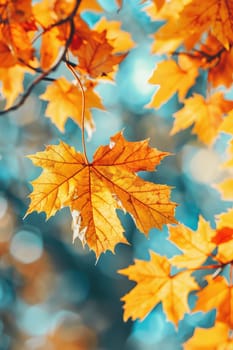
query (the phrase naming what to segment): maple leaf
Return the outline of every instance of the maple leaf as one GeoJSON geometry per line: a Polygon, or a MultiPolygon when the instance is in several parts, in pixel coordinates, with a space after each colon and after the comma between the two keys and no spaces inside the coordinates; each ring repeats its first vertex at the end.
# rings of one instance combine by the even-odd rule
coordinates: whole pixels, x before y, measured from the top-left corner
{"type": "Polygon", "coordinates": [[[229,325],[223,322],[216,322],[214,326],[210,328],[206,329],[195,329],[194,335],[184,344],[184,349],[187,350],[204,350],[202,349],[209,350],[232,350],[233,345],[233,341],[230,336],[230,332],[229,325]]]}
{"type": "MultiPolygon", "coordinates": [[[[61,77],[47,87],[46,91],[40,97],[41,99],[49,101],[45,114],[49,117],[62,132],[64,132],[65,124],[68,118],[71,117],[81,128],[82,110],[82,94],[80,89],[78,86],[67,81],[65,78],[61,77]]],[[[94,90],[95,84],[88,81],[84,87],[85,91],[85,126],[88,132],[89,138],[95,129],[94,122],[92,118],[91,111],[92,108],[96,108],[104,110],[104,106],[103,106],[100,98],[94,90]]]]}
{"type": "Polygon", "coordinates": [[[175,223],[174,212],[176,204],[169,201],[170,189],[167,185],[159,185],[144,181],[135,174],[136,171],[145,170],[152,170],[166,154],[148,146],[148,141],[134,142],[127,142],[120,132],[112,137],[110,146],[102,146],[96,151],[92,163],[88,163],[82,154],[62,142],[58,145],[48,146],[44,152],[40,152],[30,157],[34,164],[43,168],[42,174],[32,184],[34,189],[30,196],[31,202],[27,214],[33,211],[45,212],[48,218],[64,206],[70,206],[74,219],[74,235],[79,237],[83,243],[87,242],[88,246],[95,251],[97,257],[103,252],[109,249],[113,251],[117,242],[127,242],[122,235],[123,231],[115,211],[116,207],[127,210],[134,218],[139,229],[145,234],[153,227],[161,228],[163,224],[175,223]]]}
{"type": "Polygon", "coordinates": [[[184,98],[190,87],[194,84],[195,80],[198,75],[198,71],[196,66],[188,65],[189,61],[187,58],[183,57],[180,61],[185,68],[179,66],[175,61],[171,60],[163,61],[158,63],[157,67],[150,78],[148,83],[154,84],[158,84],[160,87],[155,93],[147,107],[153,108],[159,108],[178,91],[179,99],[181,102],[184,98]],[[186,63],[184,66],[184,59],[186,63]]]}
{"type": "Polygon", "coordinates": [[[233,228],[227,227],[223,227],[223,228],[216,230],[216,235],[212,238],[212,242],[213,242],[218,245],[224,243],[228,242],[232,240],[233,240],[233,228]]]}
{"type": "Polygon", "coordinates": [[[191,0],[193,1],[188,1],[181,11],[172,16],[170,20],[156,33],[156,38],[158,42],[154,45],[154,50],[159,49],[165,44],[167,47],[170,42],[170,48],[173,50],[183,43],[185,44],[188,49],[192,48],[200,38],[204,32],[210,31],[221,43],[228,50],[232,42],[233,29],[232,20],[233,6],[226,0],[208,0],[200,3],[200,0],[191,0]]]}
{"type": "Polygon", "coordinates": [[[210,276],[206,276],[206,278],[208,285],[198,292],[198,299],[194,311],[200,310],[201,311],[209,311],[216,308],[217,312],[216,319],[223,322],[227,323],[231,329],[233,326],[233,286],[228,284],[227,280],[222,276],[218,276],[214,279],[210,276]]]}
{"type": "Polygon", "coordinates": [[[220,190],[223,199],[226,200],[232,200],[233,198],[233,181],[232,176],[230,179],[226,179],[222,182],[215,186],[220,190]]]}
{"type": "Polygon", "coordinates": [[[89,40],[83,41],[77,53],[79,63],[77,68],[83,72],[89,74],[91,78],[96,78],[100,76],[104,76],[109,73],[113,72],[115,66],[119,64],[126,56],[126,54],[122,54],[116,55],[114,53],[114,48],[108,41],[106,35],[106,31],[100,33],[95,33],[91,36],[87,39],[89,40]]]}
{"type": "Polygon", "coordinates": [[[43,28],[49,27],[51,25],[57,21],[55,20],[58,20],[56,13],[54,10],[53,6],[54,4],[49,0],[43,0],[39,2],[33,4],[33,9],[32,7],[33,13],[37,23],[43,28]]]}
{"type": "Polygon", "coordinates": [[[54,64],[58,57],[61,48],[64,42],[65,41],[60,39],[62,38],[59,38],[59,30],[56,26],[45,33],[43,34],[41,43],[40,56],[41,65],[42,69],[46,71],[47,70],[54,64]]]}
{"type": "Polygon", "coordinates": [[[100,33],[106,31],[106,37],[108,41],[113,47],[114,48],[113,53],[125,52],[128,51],[134,47],[135,45],[134,41],[132,39],[130,34],[120,29],[121,25],[121,22],[117,21],[109,21],[104,17],[102,17],[98,23],[94,27],[96,31],[100,33]]]}
{"type": "Polygon", "coordinates": [[[233,110],[228,113],[228,114],[224,119],[219,128],[219,131],[222,131],[226,133],[231,134],[233,135],[233,110]]]}
{"type": "Polygon", "coordinates": [[[32,1],[30,0],[22,0],[18,1],[12,0],[1,0],[0,5],[1,20],[1,24],[6,25],[9,23],[13,23],[20,24],[24,30],[29,31],[33,31],[37,29],[35,24],[35,20],[33,15],[32,6],[32,1]]]}
{"type": "Polygon", "coordinates": [[[4,40],[10,51],[10,55],[13,56],[8,58],[12,61],[14,57],[16,61],[17,62],[23,61],[25,62],[29,62],[33,59],[34,55],[34,50],[31,43],[30,37],[25,29],[18,23],[12,23],[5,25],[2,29],[2,38],[0,39],[4,40]]]}
{"type": "Polygon", "coordinates": [[[217,222],[216,224],[217,228],[215,236],[215,239],[218,240],[218,252],[216,258],[217,259],[222,263],[226,264],[227,263],[232,262],[233,258],[232,254],[233,250],[233,239],[229,237],[231,232],[232,234],[233,226],[233,209],[229,210],[225,213],[220,214],[217,218],[217,222]]]}
{"type": "Polygon", "coordinates": [[[176,275],[171,276],[171,266],[167,258],[160,256],[153,252],[151,252],[151,257],[150,261],[145,261],[135,260],[135,264],[119,271],[119,273],[128,276],[129,279],[137,282],[137,285],[127,294],[121,299],[124,303],[124,318],[125,322],[130,317],[134,320],[138,318],[141,319],[145,318],[150,311],[159,303],[162,302],[164,312],[169,320],[177,325],[178,321],[182,319],[185,313],[189,311],[188,300],[188,296],[191,291],[199,288],[193,277],[190,274],[190,272],[186,271],[176,275]]]}
{"type": "Polygon", "coordinates": [[[169,237],[170,241],[171,241],[177,245],[177,247],[183,251],[183,255],[176,256],[171,259],[172,264],[180,268],[194,268],[202,265],[210,255],[214,249],[216,244],[212,243],[215,232],[205,220],[200,216],[197,231],[195,232],[181,224],[177,226],[173,227],[169,227],[170,236],[169,237]]]}
{"type": "Polygon", "coordinates": [[[232,101],[225,100],[221,92],[216,92],[206,100],[204,98],[202,95],[195,94],[189,98],[184,101],[184,107],[179,111],[174,114],[175,121],[173,127],[171,131],[171,135],[173,135],[179,131],[189,127],[194,123],[193,133],[196,133],[199,139],[204,143],[209,144],[213,142],[218,132],[219,127],[223,120],[223,116],[232,109],[233,105],[232,101]]]}
{"type": "Polygon", "coordinates": [[[85,3],[83,2],[82,1],[79,7],[79,12],[82,12],[86,10],[87,11],[102,12],[103,10],[101,6],[97,0],[85,0],[85,3]]]}
{"type": "Polygon", "coordinates": [[[12,55],[12,52],[8,45],[3,41],[0,41],[0,66],[3,68],[7,68],[12,67],[17,63],[17,59],[12,55]]]}
{"type": "MultiPolygon", "coordinates": [[[[219,189],[221,193],[223,199],[228,200],[232,200],[233,196],[233,182],[232,175],[230,178],[226,178],[222,183],[216,185],[215,187],[219,189]]],[[[229,168],[230,166],[230,170],[233,166],[233,156],[232,158],[233,152],[233,140],[231,140],[228,147],[228,151],[231,155],[231,156],[230,160],[229,160],[223,164],[224,169],[225,168],[229,168]]],[[[223,122],[221,128],[223,128],[225,130],[229,125],[229,133],[231,133],[231,121],[232,117],[230,116],[228,121],[228,116],[223,122]]]]}
{"type": "Polygon", "coordinates": [[[201,55],[200,62],[200,67],[208,70],[208,81],[215,87],[222,85],[227,86],[225,87],[230,87],[232,83],[233,57],[233,50],[231,49],[227,50],[219,41],[215,36],[209,34],[206,41],[204,45],[201,46],[200,51],[201,55]]]}
{"type": "MultiPolygon", "coordinates": [[[[0,90],[2,90],[3,95],[6,99],[6,103],[5,108],[9,108],[13,103],[18,96],[19,94],[23,92],[23,82],[24,78],[25,70],[22,66],[16,65],[7,69],[6,68],[2,68],[1,64],[0,67],[0,80],[2,83],[0,90]]],[[[1,52],[0,55],[1,57],[1,52]]]]}

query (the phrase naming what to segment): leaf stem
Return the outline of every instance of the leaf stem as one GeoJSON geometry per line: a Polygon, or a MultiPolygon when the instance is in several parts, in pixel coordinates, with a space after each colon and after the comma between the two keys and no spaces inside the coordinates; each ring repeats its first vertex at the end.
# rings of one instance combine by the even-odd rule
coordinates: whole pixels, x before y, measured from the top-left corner
{"type": "Polygon", "coordinates": [[[82,141],[83,151],[86,164],[88,164],[89,163],[87,155],[86,145],[85,140],[85,112],[86,104],[85,97],[85,93],[82,82],[81,81],[77,73],[73,67],[73,66],[69,64],[69,61],[66,61],[66,65],[73,75],[78,83],[81,91],[82,97],[82,104],[81,121],[81,125],[82,141]]]}
{"type": "Polygon", "coordinates": [[[230,278],[229,276],[230,280],[230,286],[232,286],[233,282],[233,263],[231,263],[230,266],[230,278]]]}

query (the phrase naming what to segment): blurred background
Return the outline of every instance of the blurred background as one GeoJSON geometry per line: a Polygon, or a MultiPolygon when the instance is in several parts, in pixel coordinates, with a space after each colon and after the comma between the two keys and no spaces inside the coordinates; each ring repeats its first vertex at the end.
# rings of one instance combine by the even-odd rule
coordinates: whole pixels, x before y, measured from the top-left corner
{"type": "MultiPolygon", "coordinates": [[[[133,262],[134,258],[149,259],[149,248],[163,255],[171,256],[178,251],[167,239],[167,227],[160,231],[152,229],[148,239],[136,229],[130,216],[119,212],[130,246],[119,244],[116,248],[116,254],[106,253],[101,256],[97,263],[94,254],[83,247],[77,240],[72,244],[71,216],[68,209],[63,209],[46,223],[44,214],[34,213],[24,219],[29,202],[27,197],[31,190],[30,181],[39,175],[41,170],[33,166],[27,155],[43,150],[45,145],[58,143],[60,139],[82,151],[80,130],[71,119],[67,122],[65,133],[61,133],[44,115],[46,104],[37,97],[45,91],[46,83],[41,83],[35,90],[20,109],[0,118],[1,139],[0,143],[0,350],[119,350],[150,350],[154,349],[175,350],[182,349],[182,342],[191,336],[195,325],[204,326],[213,324],[214,312],[186,316],[180,323],[178,331],[167,321],[159,304],[144,321],[123,323],[121,298],[134,285],[124,277],[117,274],[117,270],[126,267],[133,262]]],[[[157,88],[146,83],[158,61],[165,58],[150,54],[152,40],[150,36],[161,23],[151,21],[144,11],[140,1],[130,0],[125,2],[122,10],[117,12],[113,1],[99,1],[106,10],[107,18],[121,21],[125,30],[131,32],[136,45],[121,65],[116,77],[116,84],[106,82],[99,85],[97,89],[106,107],[106,112],[93,110],[97,130],[87,144],[89,159],[100,144],[108,144],[110,136],[123,128],[125,137],[129,140],[134,141],[150,138],[150,145],[173,154],[162,161],[156,173],[141,174],[146,180],[173,186],[172,200],[179,204],[176,213],[176,219],[196,230],[198,217],[201,214],[214,225],[214,215],[226,209],[230,203],[220,201],[219,193],[209,185],[217,183],[226,175],[221,169],[220,164],[226,158],[225,150],[228,139],[222,134],[212,147],[207,148],[202,144],[187,130],[174,136],[169,136],[173,121],[172,114],[180,107],[176,95],[161,108],[155,111],[144,108],[157,88]]],[[[100,19],[101,14],[85,12],[83,16],[91,27],[100,19]]],[[[200,77],[194,91],[203,92],[204,86],[204,78],[200,77]]],[[[54,76],[66,75],[65,68],[61,67],[54,76]]],[[[30,81],[29,75],[25,80],[25,87],[30,81]]],[[[0,103],[3,109],[4,103],[3,99],[0,103]]]]}

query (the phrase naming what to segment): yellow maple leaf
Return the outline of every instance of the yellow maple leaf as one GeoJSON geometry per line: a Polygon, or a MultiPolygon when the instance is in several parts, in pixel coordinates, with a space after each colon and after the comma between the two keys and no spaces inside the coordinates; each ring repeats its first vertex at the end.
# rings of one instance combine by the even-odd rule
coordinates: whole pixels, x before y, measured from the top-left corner
{"type": "Polygon", "coordinates": [[[233,181],[232,177],[228,179],[226,179],[217,185],[216,186],[220,191],[223,199],[226,200],[232,200],[233,198],[233,181]]]}
{"type": "Polygon", "coordinates": [[[223,120],[223,116],[232,109],[233,105],[232,101],[225,100],[221,92],[217,92],[212,95],[206,101],[202,95],[195,94],[191,97],[184,101],[184,107],[180,110],[174,114],[175,121],[173,127],[171,131],[171,136],[178,132],[185,129],[194,124],[193,133],[197,134],[198,138],[203,142],[207,144],[211,144],[214,140],[218,132],[219,127],[223,120]]]}
{"type": "MultiPolygon", "coordinates": [[[[63,77],[58,79],[54,82],[49,85],[44,93],[40,97],[41,99],[49,101],[45,114],[49,117],[62,132],[64,132],[65,124],[69,116],[81,127],[82,111],[82,94],[80,88],[76,85],[69,82],[63,77]]],[[[89,137],[90,137],[95,128],[94,122],[92,118],[91,109],[96,108],[104,110],[104,107],[98,94],[94,90],[95,84],[87,81],[85,86],[84,84],[85,94],[85,127],[87,130],[89,137]]]]}
{"type": "Polygon", "coordinates": [[[207,276],[206,279],[208,283],[202,290],[198,292],[198,299],[194,311],[209,311],[216,308],[217,309],[216,320],[227,323],[231,329],[233,326],[233,286],[229,284],[223,276],[218,276],[214,278],[211,276],[207,276]]]}
{"type": "Polygon", "coordinates": [[[6,103],[5,108],[8,108],[13,105],[14,101],[15,101],[19,94],[23,92],[23,85],[24,75],[26,71],[24,67],[17,65],[14,66],[9,68],[0,68],[0,81],[2,82],[2,86],[0,88],[1,92],[2,90],[3,95],[6,99],[6,103]]]}
{"type": "Polygon", "coordinates": [[[195,80],[198,75],[198,71],[196,66],[192,65],[187,57],[182,57],[181,61],[182,67],[178,65],[175,61],[171,60],[163,61],[159,63],[153,73],[149,80],[149,83],[159,85],[159,89],[156,91],[147,107],[153,108],[158,108],[160,107],[177,92],[178,92],[179,99],[181,102],[184,98],[190,87],[194,84],[195,80]]]}
{"type": "Polygon", "coordinates": [[[176,275],[171,276],[171,266],[167,258],[160,256],[153,252],[151,252],[151,257],[150,261],[145,261],[135,260],[135,264],[119,271],[122,274],[127,276],[131,280],[137,282],[137,285],[127,294],[121,299],[124,303],[124,321],[131,317],[132,320],[145,318],[150,311],[158,304],[162,302],[164,312],[169,320],[177,325],[178,321],[182,319],[185,313],[189,311],[188,301],[187,301],[189,293],[194,290],[199,288],[193,277],[190,274],[190,272],[186,271],[176,275]]]}
{"type": "MultiPolygon", "coordinates": [[[[232,200],[233,198],[233,180],[231,175],[229,178],[225,178],[222,182],[214,186],[220,190],[222,197],[225,200],[232,200]]],[[[223,164],[223,167],[232,169],[233,165],[233,140],[232,140],[229,142],[228,151],[231,156],[231,158],[223,164]]],[[[223,122],[221,125],[221,130],[223,127],[224,131],[229,125],[229,133],[231,133],[231,115],[229,120],[228,121],[228,116],[223,122]]]]}
{"type": "Polygon", "coordinates": [[[109,21],[104,17],[102,17],[99,22],[98,21],[94,28],[97,32],[102,33],[100,32],[106,31],[106,37],[108,41],[113,47],[114,48],[113,52],[115,53],[124,52],[128,51],[135,46],[135,44],[131,37],[129,33],[124,31],[120,29],[121,25],[121,22],[117,21],[109,21]]]}
{"type": "Polygon", "coordinates": [[[200,216],[197,231],[195,232],[187,227],[181,224],[177,226],[173,227],[169,227],[170,237],[169,235],[169,240],[176,244],[178,248],[183,251],[183,255],[176,256],[171,259],[170,260],[172,264],[180,268],[194,268],[202,265],[210,255],[215,248],[215,244],[211,242],[215,232],[205,220],[200,216]]]}
{"type": "Polygon", "coordinates": [[[233,34],[232,23],[233,5],[226,0],[208,0],[201,2],[197,0],[188,1],[188,2],[178,14],[172,16],[170,20],[156,33],[156,38],[159,43],[155,43],[155,49],[162,47],[163,42],[166,46],[170,42],[174,41],[173,50],[183,43],[184,43],[189,50],[194,46],[201,37],[204,32],[211,31],[214,36],[228,49],[232,43],[232,38],[233,34]]]}
{"type": "Polygon", "coordinates": [[[219,128],[219,131],[226,132],[224,133],[232,134],[233,136],[233,110],[228,113],[228,114],[224,119],[219,128]]]}
{"type": "Polygon", "coordinates": [[[184,344],[184,349],[187,350],[233,350],[233,341],[230,335],[230,329],[228,324],[223,322],[216,322],[214,326],[210,328],[206,329],[201,329],[199,328],[195,329],[194,335],[184,344]]]}
{"type": "Polygon", "coordinates": [[[59,38],[59,30],[56,26],[43,34],[41,44],[40,53],[40,57],[41,65],[42,69],[46,71],[47,70],[55,63],[59,55],[59,53],[64,41],[59,38]]]}
{"type": "Polygon", "coordinates": [[[134,142],[127,142],[120,132],[111,138],[110,146],[102,146],[96,151],[92,163],[88,163],[83,155],[61,141],[59,145],[48,146],[46,150],[30,156],[34,164],[43,168],[43,172],[32,184],[34,189],[30,196],[31,202],[27,214],[33,211],[45,212],[48,218],[64,206],[70,206],[74,219],[74,236],[78,237],[99,255],[108,249],[113,251],[117,242],[126,242],[121,225],[115,211],[116,207],[126,210],[134,217],[137,226],[145,234],[153,227],[161,228],[163,224],[175,223],[174,212],[176,204],[169,200],[170,188],[165,185],[159,185],[147,182],[138,177],[135,172],[142,170],[152,170],[166,154],[148,146],[148,141],[134,142]]]}

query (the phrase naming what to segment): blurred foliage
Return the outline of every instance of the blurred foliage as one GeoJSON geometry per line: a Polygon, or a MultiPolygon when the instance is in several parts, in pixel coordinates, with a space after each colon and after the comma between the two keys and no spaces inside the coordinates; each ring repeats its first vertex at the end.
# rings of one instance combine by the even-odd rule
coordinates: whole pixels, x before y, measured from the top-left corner
{"type": "MultiPolygon", "coordinates": [[[[26,156],[43,149],[44,145],[56,143],[61,139],[81,150],[81,138],[80,129],[69,119],[64,135],[44,115],[46,103],[37,98],[44,90],[46,83],[41,83],[23,106],[0,119],[1,138],[0,143],[0,341],[0,350],[92,350],[148,350],[152,349],[179,350],[182,342],[191,335],[196,325],[211,325],[213,321],[213,311],[205,315],[200,313],[185,317],[177,333],[165,318],[159,305],[143,322],[123,323],[121,298],[133,284],[115,272],[130,264],[134,258],[148,258],[148,248],[169,256],[175,253],[175,248],[168,242],[166,229],[159,231],[155,229],[151,231],[148,239],[137,231],[131,217],[120,212],[130,246],[118,245],[115,254],[105,253],[96,264],[94,254],[81,246],[76,240],[73,246],[69,212],[65,209],[46,222],[43,214],[33,214],[24,218],[29,201],[27,197],[31,189],[29,182],[37,176],[40,171],[33,166],[26,156]]],[[[146,83],[157,58],[150,53],[151,40],[149,34],[153,32],[158,24],[153,23],[140,8],[139,1],[130,0],[125,2],[122,10],[108,9],[107,2],[101,1],[108,11],[108,18],[122,21],[124,29],[130,31],[137,45],[129,54],[121,66],[116,78],[116,85],[107,83],[100,85],[98,90],[103,99],[107,112],[94,111],[97,132],[88,143],[88,151],[90,156],[100,144],[108,143],[110,135],[125,127],[125,136],[130,140],[152,139],[150,145],[172,153],[159,167],[157,172],[146,176],[148,180],[173,186],[173,200],[179,204],[176,218],[192,228],[196,228],[198,215],[201,214],[213,223],[213,216],[227,208],[229,203],[221,201],[218,192],[209,187],[208,183],[221,179],[224,174],[220,167],[227,139],[222,138],[216,142],[212,148],[207,149],[187,130],[172,137],[168,135],[172,126],[172,114],[179,106],[176,96],[156,112],[143,107],[151,98],[155,88],[146,83]]],[[[83,15],[91,26],[98,20],[99,15],[88,13],[83,15]]],[[[201,92],[203,81],[199,79],[198,86],[201,92]]]]}

